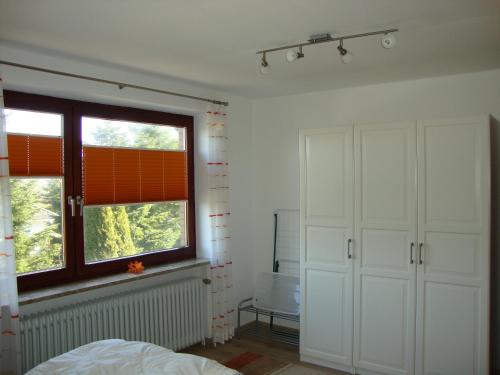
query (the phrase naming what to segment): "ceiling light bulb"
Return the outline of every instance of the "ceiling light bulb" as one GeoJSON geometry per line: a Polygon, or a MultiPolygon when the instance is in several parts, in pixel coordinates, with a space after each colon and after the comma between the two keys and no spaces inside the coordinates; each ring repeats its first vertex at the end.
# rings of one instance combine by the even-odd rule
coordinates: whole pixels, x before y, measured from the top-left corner
{"type": "Polygon", "coordinates": [[[288,62],[292,62],[296,60],[298,56],[298,54],[297,52],[293,50],[288,50],[286,54],[286,59],[288,62]]]}
{"type": "Polygon", "coordinates": [[[270,69],[270,67],[266,59],[265,52],[262,56],[260,67],[260,70],[262,74],[266,74],[269,73],[270,69]]]}
{"type": "Polygon", "coordinates": [[[382,37],[381,42],[382,47],[387,49],[391,49],[395,46],[396,42],[396,40],[395,36],[391,33],[387,33],[382,37]]]}
{"type": "Polygon", "coordinates": [[[353,58],[353,55],[350,53],[346,51],[346,53],[342,55],[341,55],[340,59],[341,58],[342,63],[347,64],[351,62],[353,58]]]}
{"type": "Polygon", "coordinates": [[[296,60],[304,57],[304,53],[302,51],[302,47],[299,47],[299,51],[291,50],[287,51],[286,55],[286,59],[288,62],[292,62],[296,60]]]}
{"type": "Polygon", "coordinates": [[[347,51],[343,46],[343,40],[340,40],[340,43],[338,47],[337,48],[339,52],[340,58],[342,62],[342,63],[347,64],[351,62],[353,58],[352,54],[347,51]]]}

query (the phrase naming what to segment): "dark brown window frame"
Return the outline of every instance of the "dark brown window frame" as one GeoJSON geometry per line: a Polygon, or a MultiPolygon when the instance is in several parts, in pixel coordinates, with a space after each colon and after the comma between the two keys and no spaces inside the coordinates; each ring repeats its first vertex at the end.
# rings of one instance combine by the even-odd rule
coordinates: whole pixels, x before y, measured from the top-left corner
{"type": "Polygon", "coordinates": [[[148,110],[87,102],[5,90],[4,95],[5,107],[11,109],[29,110],[61,114],[65,117],[63,121],[64,141],[64,194],[63,199],[65,231],[64,236],[66,267],[62,269],[45,271],[17,276],[19,292],[99,277],[116,273],[126,272],[128,263],[137,260],[141,261],[146,267],[154,265],[170,263],[196,257],[195,198],[194,165],[194,128],[193,117],[189,116],[148,110]],[[114,120],[121,120],[186,128],[186,143],[188,163],[188,190],[187,211],[186,215],[188,246],[179,249],[165,250],[129,257],[89,264],[85,264],[83,234],[83,217],[78,215],[72,217],[66,204],[68,196],[82,196],[81,162],[81,116],[99,117],[114,120]]]}

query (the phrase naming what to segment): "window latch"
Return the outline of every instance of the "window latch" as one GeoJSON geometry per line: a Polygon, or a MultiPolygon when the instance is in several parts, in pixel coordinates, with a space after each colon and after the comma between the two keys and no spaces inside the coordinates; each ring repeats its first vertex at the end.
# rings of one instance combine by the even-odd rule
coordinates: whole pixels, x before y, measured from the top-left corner
{"type": "Polygon", "coordinates": [[[83,209],[84,201],[82,197],[81,196],[77,196],[76,199],[76,204],[79,205],[79,212],[80,216],[83,216],[83,209]]]}
{"type": "Polygon", "coordinates": [[[67,199],[68,204],[71,208],[71,216],[74,217],[75,215],[75,198],[71,197],[73,196],[68,196],[67,199]]]}

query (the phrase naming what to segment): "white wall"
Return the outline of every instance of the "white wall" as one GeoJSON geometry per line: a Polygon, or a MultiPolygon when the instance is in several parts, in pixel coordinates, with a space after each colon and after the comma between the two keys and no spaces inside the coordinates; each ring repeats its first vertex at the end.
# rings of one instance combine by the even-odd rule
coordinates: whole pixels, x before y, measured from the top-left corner
{"type": "MultiPolygon", "coordinates": [[[[30,65],[146,86],[193,95],[229,101],[228,115],[228,136],[232,143],[229,151],[232,216],[232,249],[235,279],[235,296],[237,301],[251,294],[253,279],[253,270],[251,218],[249,214],[251,210],[251,174],[252,150],[250,142],[251,136],[251,102],[243,98],[181,82],[166,79],[161,76],[123,69],[118,66],[74,59],[70,56],[27,49],[17,46],[0,43],[0,59],[30,65]]],[[[131,89],[120,90],[114,86],[85,81],[5,66],[2,71],[5,89],[9,89],[68,98],[187,114],[195,116],[195,160],[196,208],[198,213],[206,212],[206,188],[205,163],[206,151],[201,120],[206,108],[207,103],[181,98],[131,89]]],[[[207,222],[200,213],[197,222],[197,234],[198,254],[202,257],[207,244],[206,229],[207,222]]],[[[136,287],[150,285],[151,281],[137,282],[136,287]]],[[[113,291],[90,292],[90,297],[113,291]]],[[[169,278],[156,278],[156,283],[163,282],[169,278]]]]}
{"type": "MultiPolygon", "coordinates": [[[[395,122],[404,120],[449,118],[485,114],[491,114],[500,120],[500,69],[485,72],[401,82],[259,100],[253,103],[253,143],[254,183],[253,187],[254,213],[253,228],[256,234],[254,239],[255,267],[255,275],[262,271],[269,271],[272,263],[272,211],[277,208],[298,209],[299,203],[298,128],[327,128],[355,122],[395,122]]],[[[496,173],[494,197],[500,192],[500,173],[496,173]]],[[[497,152],[493,161],[494,171],[500,171],[500,156],[497,152]]],[[[492,230],[500,245],[500,231],[497,224],[492,230]]],[[[500,145],[500,131],[494,131],[494,138],[500,145]]],[[[496,258],[497,269],[500,269],[500,257],[496,258]]],[[[496,300],[500,302],[500,293],[497,287],[496,300]]],[[[496,337],[500,337],[500,331],[497,326],[496,337]]],[[[500,312],[497,305],[496,316],[500,312]]],[[[500,358],[500,350],[495,357],[500,358]]],[[[496,214],[499,207],[494,206],[496,214]]]]}

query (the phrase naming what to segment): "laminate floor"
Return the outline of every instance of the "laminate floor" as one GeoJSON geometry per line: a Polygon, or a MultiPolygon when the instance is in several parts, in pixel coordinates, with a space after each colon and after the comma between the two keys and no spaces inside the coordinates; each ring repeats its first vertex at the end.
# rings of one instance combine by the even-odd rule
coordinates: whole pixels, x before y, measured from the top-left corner
{"type": "MultiPolygon", "coordinates": [[[[208,344],[204,346],[199,344],[183,350],[183,352],[197,355],[215,360],[223,364],[246,352],[256,353],[265,356],[270,357],[278,361],[296,365],[303,367],[303,375],[308,375],[307,369],[316,370],[310,372],[315,374],[320,370],[321,374],[336,375],[346,375],[346,373],[322,367],[300,362],[298,347],[287,344],[274,342],[269,340],[255,337],[248,334],[243,330],[240,338],[234,338],[223,345],[218,345],[208,344]]],[[[262,374],[268,374],[269,370],[262,368],[262,374]]],[[[300,368],[295,368],[295,371],[300,371],[300,368]]],[[[290,373],[299,373],[291,371],[290,373]]],[[[263,325],[263,329],[267,328],[263,325]]],[[[284,374],[289,373],[285,371],[284,374]]]]}

